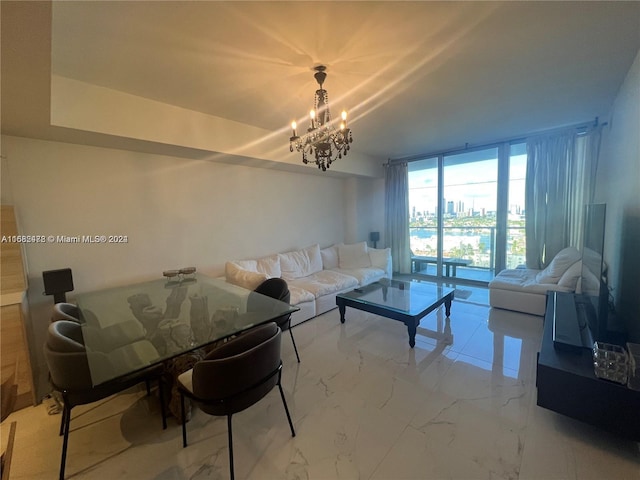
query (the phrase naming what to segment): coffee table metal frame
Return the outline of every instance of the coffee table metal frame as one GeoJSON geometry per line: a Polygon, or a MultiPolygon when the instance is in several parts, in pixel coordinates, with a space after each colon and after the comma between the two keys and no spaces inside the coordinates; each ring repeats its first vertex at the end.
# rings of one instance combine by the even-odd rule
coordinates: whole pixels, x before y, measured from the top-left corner
{"type": "Polygon", "coordinates": [[[409,344],[412,349],[415,345],[415,337],[420,320],[443,304],[445,305],[445,314],[447,318],[450,316],[451,306],[454,295],[454,289],[440,286],[436,284],[384,279],[380,281],[336,296],[336,301],[340,314],[340,323],[345,323],[346,306],[403,322],[407,328],[409,336],[409,344]],[[388,303],[379,303],[363,299],[366,295],[377,290],[382,290],[385,299],[390,289],[407,290],[413,289],[421,293],[428,291],[429,298],[417,308],[410,311],[388,303]],[[435,288],[437,293],[430,292],[435,288]]]}

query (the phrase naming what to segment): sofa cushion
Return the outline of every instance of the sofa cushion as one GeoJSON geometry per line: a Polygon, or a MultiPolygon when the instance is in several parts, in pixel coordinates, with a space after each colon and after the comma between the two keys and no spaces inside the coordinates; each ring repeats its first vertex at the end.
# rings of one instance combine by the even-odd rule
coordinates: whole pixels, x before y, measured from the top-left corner
{"type": "Polygon", "coordinates": [[[553,284],[546,284],[537,282],[537,274],[541,271],[530,269],[508,269],[500,272],[488,285],[490,289],[497,289],[504,290],[519,291],[538,294],[545,295],[548,290],[565,291],[571,291],[571,289],[553,284]]]}
{"type": "Polygon", "coordinates": [[[559,252],[545,269],[538,273],[536,279],[537,282],[543,284],[557,284],[564,273],[576,262],[581,259],[581,253],[574,247],[567,247],[559,252]]]}
{"type": "Polygon", "coordinates": [[[278,278],[282,276],[281,271],[280,260],[277,254],[258,259],[257,264],[257,270],[259,273],[263,273],[267,274],[270,278],[278,278]]]}
{"type": "Polygon", "coordinates": [[[293,251],[282,254],[278,254],[280,261],[280,265],[282,277],[286,280],[292,280],[308,276],[320,271],[323,268],[319,245],[317,244],[301,250],[293,251]]]}
{"type": "Polygon", "coordinates": [[[251,260],[236,260],[228,263],[232,263],[237,267],[241,269],[253,272],[257,272],[257,260],[253,259],[249,259],[251,260]]]}
{"type": "Polygon", "coordinates": [[[567,269],[558,282],[558,285],[569,288],[575,290],[579,279],[582,273],[582,261],[577,261],[567,269]]]}
{"type": "Polygon", "coordinates": [[[489,289],[489,303],[491,307],[490,312],[495,308],[521,312],[533,315],[544,316],[546,308],[546,295],[524,291],[506,290],[495,288],[489,289]]]}
{"type": "Polygon", "coordinates": [[[337,245],[333,245],[333,246],[320,250],[323,266],[324,269],[331,269],[338,268],[339,264],[338,247],[337,245]]]}
{"type": "Polygon", "coordinates": [[[342,244],[338,245],[339,265],[339,269],[353,269],[371,267],[371,260],[368,253],[366,241],[349,245],[342,244]]]}
{"type": "Polygon", "coordinates": [[[322,270],[311,275],[293,280],[288,284],[301,288],[313,294],[315,298],[344,290],[350,288],[354,288],[358,286],[358,280],[354,277],[338,272],[331,270],[322,270]]]}
{"type": "Polygon", "coordinates": [[[253,290],[268,278],[269,278],[267,274],[249,270],[239,267],[235,262],[226,262],[225,267],[225,273],[227,282],[251,290],[253,290]]]}
{"type": "Polygon", "coordinates": [[[297,286],[293,285],[289,282],[290,297],[289,301],[291,305],[298,305],[302,303],[308,302],[312,302],[315,300],[315,296],[311,293],[297,286]]]}
{"type": "Polygon", "coordinates": [[[585,269],[584,276],[581,276],[580,280],[581,280],[579,293],[595,296],[599,295],[600,282],[597,276],[592,273],[589,269],[585,269]]]}
{"type": "Polygon", "coordinates": [[[385,270],[380,268],[368,267],[369,268],[349,269],[335,269],[333,270],[346,275],[354,277],[358,280],[358,285],[363,286],[378,281],[386,276],[385,270]]]}
{"type": "Polygon", "coordinates": [[[390,248],[379,249],[369,248],[368,251],[372,267],[384,270],[387,275],[392,275],[391,252],[390,248]]]}
{"type": "Polygon", "coordinates": [[[242,269],[252,272],[262,273],[266,274],[268,278],[281,277],[280,261],[278,255],[271,255],[255,260],[238,260],[231,262],[233,263],[242,269]]]}

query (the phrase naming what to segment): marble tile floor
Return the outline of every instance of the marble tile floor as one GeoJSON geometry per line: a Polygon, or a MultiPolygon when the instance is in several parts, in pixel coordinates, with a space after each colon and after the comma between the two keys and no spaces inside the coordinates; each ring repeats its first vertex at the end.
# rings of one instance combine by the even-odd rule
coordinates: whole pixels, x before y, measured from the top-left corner
{"type": "MultiPolygon", "coordinates": [[[[488,308],[484,294],[474,290],[467,300],[454,300],[450,320],[445,319],[442,307],[422,320],[414,349],[409,348],[407,330],[401,323],[348,308],[346,324],[340,325],[337,309],[296,327],[294,331],[302,362],[298,364],[288,335],[283,338],[283,384],[298,436],[292,439],[277,388],[256,405],[233,417],[236,478],[259,479],[640,479],[640,446],[536,406],[535,361],[542,333],[542,318],[488,308]]],[[[180,425],[170,417],[168,430],[162,431],[157,398],[146,397],[143,385],[97,403],[73,409],[67,465],[67,479],[137,479],[176,480],[225,479],[229,476],[226,420],[195,411],[188,425],[189,447],[182,449],[180,425]]],[[[58,474],[62,438],[58,436],[60,415],[48,415],[44,404],[13,413],[3,424],[3,439],[10,420],[18,422],[11,479],[55,479],[58,474]]]]}

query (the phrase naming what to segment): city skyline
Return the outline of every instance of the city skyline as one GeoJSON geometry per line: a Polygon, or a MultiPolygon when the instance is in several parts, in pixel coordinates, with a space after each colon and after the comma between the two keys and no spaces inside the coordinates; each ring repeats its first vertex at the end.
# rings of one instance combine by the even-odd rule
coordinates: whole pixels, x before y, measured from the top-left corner
{"type": "MultiPolygon", "coordinates": [[[[450,213],[450,205],[453,204],[453,213],[471,214],[475,212],[495,212],[497,205],[497,159],[478,161],[444,166],[444,213],[450,213]]],[[[415,217],[414,212],[425,212],[429,215],[434,215],[437,210],[437,168],[427,168],[408,172],[410,216],[415,217]]],[[[509,200],[508,202],[510,213],[518,214],[524,211],[524,191],[526,171],[526,154],[511,156],[510,161],[509,200]]]]}

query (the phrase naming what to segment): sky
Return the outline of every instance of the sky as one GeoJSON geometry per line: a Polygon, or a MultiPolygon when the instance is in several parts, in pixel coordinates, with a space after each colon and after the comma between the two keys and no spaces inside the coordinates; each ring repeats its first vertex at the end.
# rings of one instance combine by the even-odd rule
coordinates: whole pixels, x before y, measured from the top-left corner
{"type": "MultiPolygon", "coordinates": [[[[497,199],[497,159],[492,159],[448,165],[445,157],[444,178],[444,187],[445,209],[446,202],[453,201],[457,210],[460,201],[464,203],[464,212],[473,209],[477,211],[495,211],[497,199]]],[[[428,161],[422,161],[425,169],[409,171],[409,204],[411,213],[415,205],[417,211],[435,212],[437,203],[437,171],[435,158],[428,161]]],[[[526,170],[526,154],[511,156],[510,163],[510,181],[509,206],[518,205],[524,210],[524,182],[526,170]]]]}

